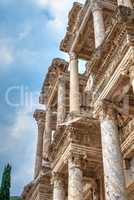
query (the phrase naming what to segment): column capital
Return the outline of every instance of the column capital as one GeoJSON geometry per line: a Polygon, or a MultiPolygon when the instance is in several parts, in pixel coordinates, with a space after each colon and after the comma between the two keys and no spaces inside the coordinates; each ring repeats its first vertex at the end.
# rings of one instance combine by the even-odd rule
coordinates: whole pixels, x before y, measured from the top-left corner
{"type": "Polygon", "coordinates": [[[62,173],[57,172],[53,172],[52,175],[51,183],[54,184],[56,182],[57,182],[61,185],[64,186],[64,177],[62,173]]]}
{"type": "Polygon", "coordinates": [[[132,9],[133,9],[133,5],[131,0],[117,0],[118,6],[122,6],[129,7],[132,9]]]}
{"type": "Polygon", "coordinates": [[[70,60],[74,60],[78,59],[78,57],[76,53],[74,52],[69,52],[70,60]]]}
{"type": "Polygon", "coordinates": [[[51,112],[51,106],[49,104],[46,109],[46,112],[51,112]]]}
{"type": "Polygon", "coordinates": [[[92,3],[91,10],[92,8],[92,12],[99,11],[97,10],[102,11],[103,6],[102,5],[101,1],[99,0],[94,0],[92,3]]]}
{"type": "Polygon", "coordinates": [[[58,82],[62,84],[62,83],[65,84],[65,79],[64,75],[61,74],[58,78],[58,82]]]}
{"type": "Polygon", "coordinates": [[[40,127],[44,128],[45,124],[45,120],[46,112],[43,110],[35,110],[34,114],[33,115],[33,116],[37,123],[38,127],[40,127]]]}
{"type": "Polygon", "coordinates": [[[81,155],[78,155],[71,153],[69,159],[68,160],[70,168],[80,168],[81,170],[82,166],[82,163],[83,159],[81,155]]]}
{"type": "Polygon", "coordinates": [[[113,103],[109,101],[104,100],[100,102],[99,117],[101,121],[105,119],[110,119],[108,120],[116,121],[117,117],[116,119],[116,114],[117,114],[113,103]]]}

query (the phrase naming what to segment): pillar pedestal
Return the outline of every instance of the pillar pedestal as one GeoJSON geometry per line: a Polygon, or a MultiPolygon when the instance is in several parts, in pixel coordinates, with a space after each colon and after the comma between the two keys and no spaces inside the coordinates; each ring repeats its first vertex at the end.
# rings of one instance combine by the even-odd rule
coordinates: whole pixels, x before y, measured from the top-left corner
{"type": "Polygon", "coordinates": [[[73,52],[74,53],[70,53],[70,66],[69,64],[70,70],[70,112],[79,113],[80,113],[80,101],[79,86],[79,80],[78,65],[78,59],[75,53],[73,52]]]}
{"type": "Polygon", "coordinates": [[[83,175],[81,167],[81,159],[78,157],[73,157],[68,160],[68,171],[69,175],[68,184],[68,200],[83,200],[83,175]]]}
{"type": "Polygon", "coordinates": [[[123,169],[123,162],[120,147],[119,136],[115,112],[112,107],[108,105],[109,106],[103,105],[102,104],[102,109],[100,113],[101,129],[102,148],[103,158],[104,173],[105,191],[105,196],[106,200],[126,200],[125,187],[125,179],[123,169]]]}

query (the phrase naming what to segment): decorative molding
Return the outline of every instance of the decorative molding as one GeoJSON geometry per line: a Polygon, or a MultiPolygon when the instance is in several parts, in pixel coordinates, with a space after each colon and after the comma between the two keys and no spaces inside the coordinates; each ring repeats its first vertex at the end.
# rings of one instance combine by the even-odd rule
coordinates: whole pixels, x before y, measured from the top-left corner
{"type": "Polygon", "coordinates": [[[102,11],[103,6],[100,0],[93,0],[91,6],[92,12],[94,13],[96,11],[102,11]]]}
{"type": "Polygon", "coordinates": [[[114,104],[113,103],[109,101],[103,100],[102,102],[101,100],[100,107],[98,115],[99,114],[100,121],[103,121],[105,119],[111,120],[115,122],[116,122],[117,118],[117,114],[115,108],[114,109],[114,104]]]}
{"type": "Polygon", "coordinates": [[[78,58],[77,54],[74,52],[69,52],[70,60],[70,61],[73,60],[77,60],[78,58]]]}

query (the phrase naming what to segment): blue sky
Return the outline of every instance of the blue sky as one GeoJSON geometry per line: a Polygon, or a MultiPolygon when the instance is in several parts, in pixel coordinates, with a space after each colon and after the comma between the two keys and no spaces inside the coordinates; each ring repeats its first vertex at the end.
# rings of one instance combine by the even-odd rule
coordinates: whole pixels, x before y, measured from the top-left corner
{"type": "MultiPolygon", "coordinates": [[[[5,164],[9,162],[12,166],[12,186],[11,191],[12,195],[19,195],[22,191],[24,185],[32,180],[33,175],[35,154],[36,144],[37,128],[33,118],[32,119],[32,114],[35,109],[40,107],[38,104],[38,96],[49,65],[54,57],[59,57],[66,58],[68,56],[59,51],[59,44],[65,33],[68,11],[71,7],[73,0],[0,0],[0,175],[5,164]]],[[[79,0],[79,2],[84,2],[84,0],[79,0]]]]}

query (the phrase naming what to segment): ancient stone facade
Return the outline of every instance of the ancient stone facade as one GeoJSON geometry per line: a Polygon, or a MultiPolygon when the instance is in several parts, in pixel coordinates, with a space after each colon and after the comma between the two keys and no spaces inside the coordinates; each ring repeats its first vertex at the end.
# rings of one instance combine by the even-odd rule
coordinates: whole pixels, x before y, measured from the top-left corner
{"type": "Polygon", "coordinates": [[[134,0],[87,0],[84,5],[78,3],[74,3],[68,17],[68,25],[66,34],[60,45],[60,50],[69,54],[70,58],[69,63],[64,60],[57,58],[53,60],[51,65],[48,70],[40,95],[40,103],[46,105],[46,110],[36,110],[33,117],[37,120],[38,132],[38,137],[34,180],[24,188],[22,195],[23,200],[123,200],[134,200],[134,15],[134,0]],[[79,74],[80,59],[86,60],[86,68],[85,73],[79,74]]]}

